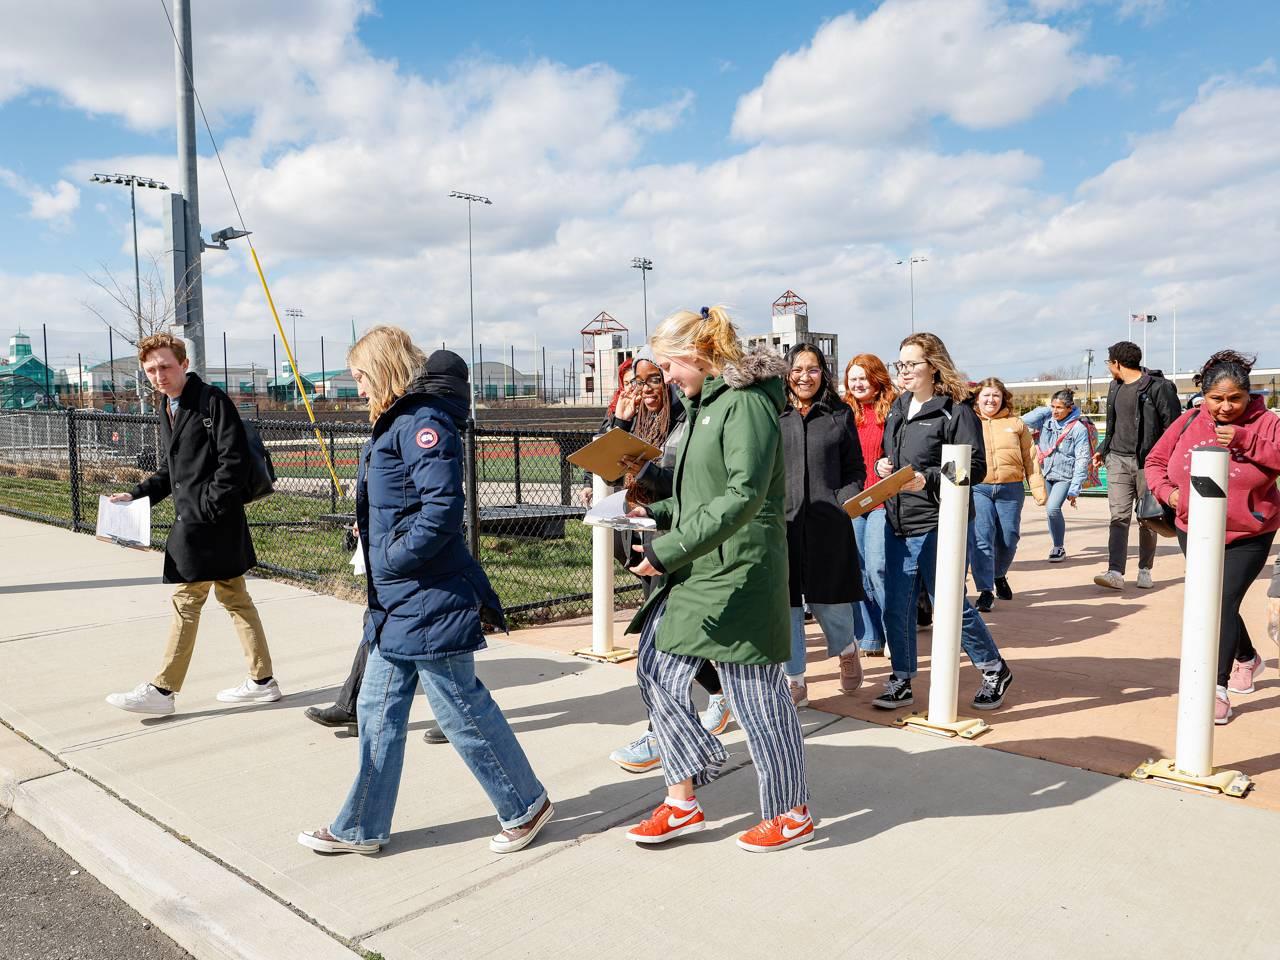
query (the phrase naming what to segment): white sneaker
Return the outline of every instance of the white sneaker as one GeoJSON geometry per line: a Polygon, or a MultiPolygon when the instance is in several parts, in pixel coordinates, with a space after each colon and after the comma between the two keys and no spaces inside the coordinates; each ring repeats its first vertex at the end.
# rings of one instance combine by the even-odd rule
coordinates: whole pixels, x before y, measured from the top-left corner
{"type": "Polygon", "coordinates": [[[1097,575],[1093,578],[1095,584],[1104,587],[1115,590],[1121,590],[1124,585],[1124,576],[1119,571],[1109,570],[1106,573],[1097,575]]]}
{"type": "Polygon", "coordinates": [[[163,694],[147,681],[128,692],[110,694],[105,698],[107,703],[119,709],[129,712],[156,715],[170,715],[174,713],[175,705],[174,693],[163,694]]]}
{"type": "Polygon", "coordinates": [[[731,720],[731,713],[727,699],[724,694],[711,695],[707,709],[701,714],[700,721],[704,729],[717,736],[724,732],[731,720]]]}
{"type": "Polygon", "coordinates": [[[300,844],[318,852],[327,853],[377,854],[381,848],[381,843],[374,841],[360,842],[346,841],[332,835],[326,827],[318,830],[300,833],[297,839],[300,844]]]}
{"type": "Polygon", "coordinates": [[[1151,570],[1140,568],[1136,580],[1136,586],[1141,589],[1152,589],[1154,586],[1151,570]]]}
{"type": "Polygon", "coordinates": [[[274,678],[265,684],[259,684],[251,678],[246,678],[239,686],[221,691],[216,695],[216,699],[221,702],[238,703],[265,703],[276,702],[282,699],[282,693],[274,678]]]}

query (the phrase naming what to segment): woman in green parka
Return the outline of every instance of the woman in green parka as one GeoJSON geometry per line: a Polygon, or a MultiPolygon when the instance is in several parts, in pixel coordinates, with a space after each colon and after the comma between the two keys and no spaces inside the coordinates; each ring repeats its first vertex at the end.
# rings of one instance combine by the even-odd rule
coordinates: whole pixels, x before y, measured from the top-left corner
{"type": "Polygon", "coordinates": [[[645,557],[635,569],[637,575],[662,577],[627,631],[640,633],[637,677],[662,757],[668,795],[652,816],[627,832],[629,840],[657,844],[704,828],[705,820],[693,789],[716,778],[727,757],[722,744],[702,727],[691,698],[691,682],[704,661],[715,661],[735,718],[744,730],[759,780],[763,822],[737,839],[740,848],[769,853],[813,838],[800,723],[781,666],[791,654],[784,465],[778,414],[786,407],[783,358],[767,349],[745,354],[726,310],[716,307],[673,314],[661,323],[649,342],[667,379],[682,389],[688,425],[677,455],[672,497],[631,511],[654,518],[661,534],[640,547],[645,557]]]}

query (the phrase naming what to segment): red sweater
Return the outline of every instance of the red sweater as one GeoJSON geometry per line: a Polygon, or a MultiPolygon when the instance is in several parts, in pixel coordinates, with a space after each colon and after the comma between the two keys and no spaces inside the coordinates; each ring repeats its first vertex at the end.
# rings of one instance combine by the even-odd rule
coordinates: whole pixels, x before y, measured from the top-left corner
{"type": "MultiPolygon", "coordinates": [[[[1229,448],[1231,463],[1229,469],[1226,542],[1280,530],[1280,493],[1276,482],[1280,475],[1280,418],[1266,409],[1261,397],[1254,396],[1241,419],[1234,423],[1236,431],[1229,448]]],[[[1145,474],[1148,486],[1161,502],[1167,504],[1173,491],[1179,491],[1176,522],[1179,529],[1186,530],[1190,495],[1191,451],[1197,447],[1217,445],[1214,420],[1201,408],[1184,414],[1168,428],[1145,459],[1145,474]]]]}
{"type": "MultiPolygon", "coordinates": [[[[871,485],[879,479],[875,472],[875,463],[883,457],[883,446],[884,424],[877,421],[875,404],[861,404],[862,421],[856,428],[866,469],[867,486],[871,485]]],[[[874,509],[882,509],[883,505],[879,505],[874,509]]]]}

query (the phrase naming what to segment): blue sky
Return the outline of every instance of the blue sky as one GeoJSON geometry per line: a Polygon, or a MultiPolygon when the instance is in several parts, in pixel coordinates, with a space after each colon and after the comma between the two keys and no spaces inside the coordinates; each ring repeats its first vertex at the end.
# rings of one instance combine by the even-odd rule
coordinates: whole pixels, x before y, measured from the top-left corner
{"type": "MultiPolygon", "coordinates": [[[[969,371],[1017,377],[1076,363],[1084,347],[1105,348],[1129,309],[1180,310],[1184,358],[1232,334],[1276,364],[1277,280],[1249,263],[1274,262],[1279,232],[1270,118],[1280,119],[1280,4],[1134,0],[889,0],[883,3],[586,4],[428,3],[321,0],[309,4],[229,2],[196,6],[197,80],[280,301],[307,309],[304,339],[349,337],[350,327],[392,318],[429,342],[463,337],[465,219],[443,197],[452,186],[492,194],[496,207],[477,213],[477,318],[482,342],[548,346],[567,362],[577,328],[602,308],[640,328],[630,256],[653,255],[651,315],[714,298],[731,302],[748,330],[767,324],[768,302],[789,286],[810,299],[814,327],[840,333],[843,347],[894,353],[908,291],[892,260],[914,251],[931,259],[917,276],[917,313],[947,338],[969,371]],[[1019,345],[1028,328],[1043,330],[1033,351],[1019,345]]],[[[62,357],[102,326],[83,303],[104,304],[87,275],[131,275],[127,191],[86,183],[89,171],[123,169],[173,179],[172,38],[155,4],[122,0],[121,9],[71,17],[71,0],[56,0],[0,38],[0,283],[12,325],[48,323],[62,357]]],[[[240,250],[206,265],[210,334],[226,331],[246,359],[269,350],[270,327],[256,282],[240,250]]],[[[230,204],[201,132],[204,233],[230,223],[230,204]]],[[[162,254],[158,196],[139,195],[143,253],[162,254]]]]}

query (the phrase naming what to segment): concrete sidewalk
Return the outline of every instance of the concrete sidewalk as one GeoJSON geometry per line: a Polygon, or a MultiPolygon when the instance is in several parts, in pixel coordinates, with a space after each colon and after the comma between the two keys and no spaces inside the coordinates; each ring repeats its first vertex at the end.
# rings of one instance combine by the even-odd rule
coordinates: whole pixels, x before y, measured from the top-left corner
{"type": "MultiPolygon", "coordinates": [[[[803,711],[819,839],[775,857],[752,857],[733,846],[732,835],[757,821],[755,782],[736,726],[726,739],[737,761],[722,779],[699,794],[713,822],[706,834],[665,848],[639,848],[623,840],[620,827],[646,813],[662,796],[661,776],[630,777],[606,762],[607,752],[643,729],[643,713],[630,669],[581,662],[548,647],[580,644],[581,627],[545,627],[494,641],[479,665],[558,806],[556,818],[534,848],[504,858],[487,852],[496,825],[486,800],[452,750],[410,739],[392,844],[377,858],[326,858],[296,845],[296,832],[329,822],[355,773],[354,740],[305,721],[302,708],[331,700],[359,636],[361,608],[272,581],[253,581],[286,700],[264,708],[218,704],[213,693],[242,679],[243,663],[230,621],[211,600],[177,716],[144,719],[114,711],[102,697],[152,676],[164,641],[170,588],[159,584],[160,555],[131,552],[50,527],[0,517],[0,719],[40,748],[0,729],[0,778],[17,809],[195,956],[351,957],[348,944],[389,957],[665,957],[678,949],[710,956],[761,957],[810,952],[833,956],[985,958],[1014,949],[1022,956],[1200,956],[1210,950],[1270,958],[1280,909],[1269,896],[1223,898],[1224,867],[1272,863],[1280,853],[1280,818],[1251,801],[1217,801],[963,743],[950,743],[813,710],[803,711]]],[[[410,729],[419,731],[427,715],[420,699],[410,729]]]]}

